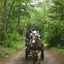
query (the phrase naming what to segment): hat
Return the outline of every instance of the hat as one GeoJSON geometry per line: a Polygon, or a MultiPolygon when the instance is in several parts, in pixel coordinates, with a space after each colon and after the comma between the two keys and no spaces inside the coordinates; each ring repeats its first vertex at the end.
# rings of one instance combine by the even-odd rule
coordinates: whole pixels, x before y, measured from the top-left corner
{"type": "Polygon", "coordinates": [[[38,31],[38,29],[35,30],[38,31]]]}
{"type": "Polygon", "coordinates": [[[34,27],[35,26],[31,27],[34,28],[34,27]]]}

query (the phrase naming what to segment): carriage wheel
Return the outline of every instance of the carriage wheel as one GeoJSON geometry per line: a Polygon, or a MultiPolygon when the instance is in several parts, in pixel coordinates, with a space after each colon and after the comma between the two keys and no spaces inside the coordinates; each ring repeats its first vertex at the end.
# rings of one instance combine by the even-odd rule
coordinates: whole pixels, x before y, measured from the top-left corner
{"type": "Polygon", "coordinates": [[[42,49],[41,55],[43,61],[44,59],[44,51],[42,49]]]}
{"type": "Polygon", "coordinates": [[[28,55],[27,53],[28,53],[26,48],[25,53],[25,58],[27,61],[28,55]]]}

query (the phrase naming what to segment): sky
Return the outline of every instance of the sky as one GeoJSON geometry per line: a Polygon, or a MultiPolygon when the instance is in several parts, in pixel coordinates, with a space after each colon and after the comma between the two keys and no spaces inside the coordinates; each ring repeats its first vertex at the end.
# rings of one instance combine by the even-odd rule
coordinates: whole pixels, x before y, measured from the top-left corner
{"type": "MultiPolygon", "coordinates": [[[[31,4],[35,5],[36,4],[39,2],[47,1],[45,0],[33,0],[33,2],[31,4]]],[[[51,2],[51,0],[48,1],[51,2]]]]}
{"type": "Polygon", "coordinates": [[[38,0],[40,1],[36,0],[33,0],[33,2],[31,4],[35,5],[36,4],[39,2],[43,2],[45,0],[38,0]]]}
{"type": "MultiPolygon", "coordinates": [[[[40,3],[38,2],[43,2],[47,0],[32,0],[31,4],[34,5],[40,3]]],[[[51,0],[48,1],[51,2],[51,0]]],[[[26,4],[24,3],[23,3],[24,5],[26,4]]]]}

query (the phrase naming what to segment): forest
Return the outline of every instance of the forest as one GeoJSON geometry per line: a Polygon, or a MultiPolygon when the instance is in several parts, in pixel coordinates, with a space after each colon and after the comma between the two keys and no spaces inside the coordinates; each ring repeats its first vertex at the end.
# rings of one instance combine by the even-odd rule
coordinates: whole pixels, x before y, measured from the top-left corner
{"type": "Polygon", "coordinates": [[[38,0],[37,1],[36,3],[36,0],[0,0],[0,50],[1,54],[0,52],[0,57],[3,56],[1,57],[5,56],[7,58],[10,54],[14,53],[19,50],[23,47],[25,46],[25,41],[26,37],[25,36],[27,31],[28,33],[29,29],[30,28],[33,26],[36,28],[34,29],[38,29],[42,36],[43,43],[47,45],[48,46],[49,46],[54,50],[60,52],[62,52],[64,55],[64,0],[40,0],[42,1],[38,0]],[[12,51],[12,52],[9,51],[13,50],[12,51]],[[6,53],[3,53],[4,52],[6,53]]]}

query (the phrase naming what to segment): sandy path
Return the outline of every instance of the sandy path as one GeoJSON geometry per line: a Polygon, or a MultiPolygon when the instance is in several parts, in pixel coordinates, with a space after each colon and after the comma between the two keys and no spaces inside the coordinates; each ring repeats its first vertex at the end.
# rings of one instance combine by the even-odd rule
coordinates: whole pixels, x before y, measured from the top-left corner
{"type": "MultiPolygon", "coordinates": [[[[2,63],[0,64],[32,64],[32,59],[31,54],[28,58],[28,60],[25,60],[25,47],[22,51],[18,52],[19,53],[10,60],[2,63]]],[[[64,64],[64,62],[63,61],[59,61],[61,60],[59,59],[53,54],[47,50],[45,50],[44,53],[44,60],[42,60],[41,59],[40,64],[64,64]]],[[[37,63],[36,62],[36,64],[37,64],[37,63]]]]}

